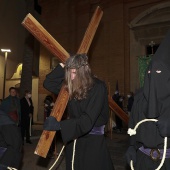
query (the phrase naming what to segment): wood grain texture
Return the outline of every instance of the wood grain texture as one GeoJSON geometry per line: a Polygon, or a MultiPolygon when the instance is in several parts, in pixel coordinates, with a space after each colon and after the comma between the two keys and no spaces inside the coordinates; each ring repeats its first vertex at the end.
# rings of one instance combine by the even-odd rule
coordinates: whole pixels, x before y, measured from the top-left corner
{"type": "MultiPolygon", "coordinates": [[[[43,130],[43,131],[40,138],[34,153],[42,157],[46,158],[48,152],[55,135],[56,131],[49,131],[43,130]]],[[[63,85],[62,87],[55,103],[52,111],[50,115],[51,116],[55,117],[58,120],[56,121],[60,121],[63,115],[65,109],[67,105],[69,99],[69,95],[67,91],[63,85]]]]}
{"type": "Polygon", "coordinates": [[[109,106],[112,111],[114,111],[115,114],[123,121],[127,124],[128,124],[129,118],[129,117],[116,103],[110,96],[108,96],[109,106]]]}
{"type": "Polygon", "coordinates": [[[65,62],[69,57],[69,53],[53,38],[39,22],[29,13],[25,18],[22,23],[23,26],[38,40],[55,56],[62,62],[65,63],[65,62]]]}
{"type": "Polygon", "coordinates": [[[103,15],[103,12],[99,6],[98,6],[95,11],[88,26],[84,35],[84,37],[77,52],[78,53],[87,53],[89,49],[95,34],[101,19],[103,15]]]}

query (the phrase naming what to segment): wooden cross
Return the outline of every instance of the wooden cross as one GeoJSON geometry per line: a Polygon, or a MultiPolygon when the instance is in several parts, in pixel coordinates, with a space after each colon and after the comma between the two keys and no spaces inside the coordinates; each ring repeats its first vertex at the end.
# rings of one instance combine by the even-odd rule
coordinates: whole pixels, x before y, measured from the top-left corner
{"type": "MultiPolygon", "coordinates": [[[[23,21],[22,24],[26,29],[30,32],[53,54],[62,62],[65,62],[69,57],[69,53],[53,38],[31,14],[28,14],[23,21]]],[[[78,53],[87,53],[88,51],[96,31],[100,21],[103,14],[103,12],[100,7],[97,7],[90,22],[80,46],[77,52],[78,53]]],[[[63,85],[62,87],[56,101],[52,111],[50,115],[55,117],[59,122],[61,119],[65,109],[69,98],[69,95],[67,91],[63,85]]],[[[46,157],[56,132],[54,131],[48,131],[44,130],[41,136],[34,153],[40,156],[45,157],[46,157]]],[[[122,115],[119,115],[119,117],[122,117],[122,115]]],[[[124,118],[124,112],[123,114],[123,118],[124,118]]]]}

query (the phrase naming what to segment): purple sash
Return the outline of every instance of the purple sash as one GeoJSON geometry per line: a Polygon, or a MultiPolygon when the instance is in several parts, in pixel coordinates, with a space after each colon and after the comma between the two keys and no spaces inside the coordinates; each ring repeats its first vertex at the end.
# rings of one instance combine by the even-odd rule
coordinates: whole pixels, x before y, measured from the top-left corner
{"type": "Polygon", "coordinates": [[[104,131],[105,125],[104,125],[97,127],[93,127],[93,128],[89,134],[96,135],[103,135],[104,133],[104,131]]]}
{"type": "Polygon", "coordinates": [[[8,148],[0,147],[0,158],[1,158],[7,149],[8,148]]]}
{"type": "MultiPolygon", "coordinates": [[[[144,148],[143,146],[139,148],[140,151],[149,156],[153,159],[162,159],[163,154],[164,150],[162,149],[156,149],[144,148]]],[[[169,147],[166,151],[166,156],[164,157],[169,158],[170,158],[170,149],[169,147]]]]}

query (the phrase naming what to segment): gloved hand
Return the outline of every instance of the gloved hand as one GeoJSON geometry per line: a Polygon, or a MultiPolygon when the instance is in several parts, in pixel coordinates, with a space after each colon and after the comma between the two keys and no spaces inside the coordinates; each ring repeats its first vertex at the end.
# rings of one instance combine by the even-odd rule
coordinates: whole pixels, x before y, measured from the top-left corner
{"type": "Polygon", "coordinates": [[[134,146],[129,146],[129,147],[126,152],[125,155],[126,159],[128,164],[130,165],[130,161],[132,160],[134,165],[136,162],[136,150],[134,146]]]}
{"type": "Polygon", "coordinates": [[[170,112],[167,114],[163,114],[161,115],[157,118],[158,120],[156,123],[157,126],[160,134],[162,137],[170,137],[170,112]]]}
{"type": "Polygon", "coordinates": [[[55,117],[51,116],[49,116],[44,123],[44,127],[43,125],[44,130],[53,131],[60,130],[60,122],[57,121],[55,117]]]}

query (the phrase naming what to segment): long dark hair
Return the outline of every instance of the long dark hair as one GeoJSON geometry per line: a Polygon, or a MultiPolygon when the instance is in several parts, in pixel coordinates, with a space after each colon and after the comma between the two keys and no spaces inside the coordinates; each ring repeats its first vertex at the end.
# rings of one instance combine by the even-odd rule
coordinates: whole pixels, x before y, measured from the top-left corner
{"type": "Polygon", "coordinates": [[[81,100],[87,97],[87,94],[89,90],[90,90],[93,85],[93,75],[92,75],[90,67],[89,68],[88,58],[86,54],[77,54],[75,55],[70,57],[66,62],[65,69],[66,69],[65,78],[65,82],[68,89],[69,94],[71,99],[75,98],[73,99],[81,100]],[[75,80],[71,80],[71,69],[76,69],[76,75],[74,79],[75,80]]]}

